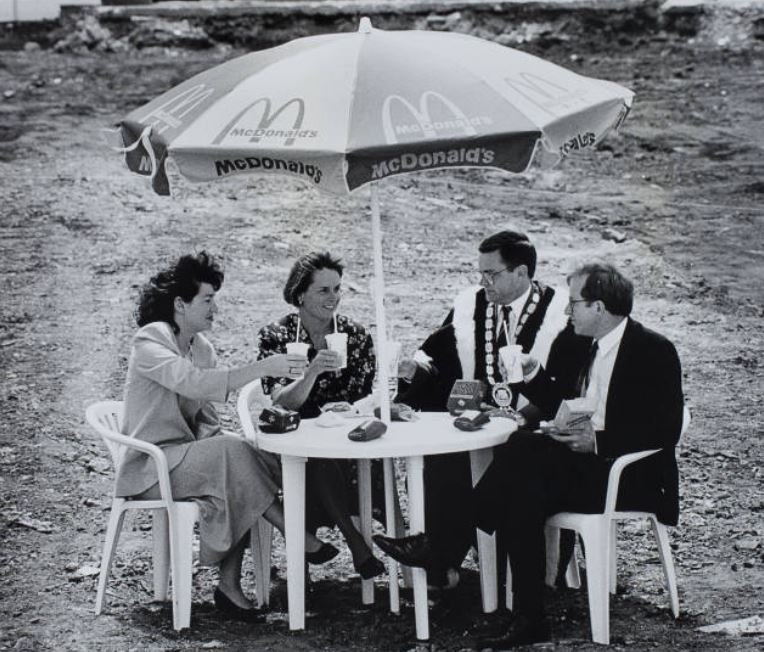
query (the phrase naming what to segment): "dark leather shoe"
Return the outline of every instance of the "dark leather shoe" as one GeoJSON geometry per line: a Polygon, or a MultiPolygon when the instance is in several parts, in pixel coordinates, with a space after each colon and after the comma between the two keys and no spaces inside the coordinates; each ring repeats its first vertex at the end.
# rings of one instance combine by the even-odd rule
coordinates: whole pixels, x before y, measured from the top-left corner
{"type": "Polygon", "coordinates": [[[218,611],[226,617],[232,620],[249,623],[260,623],[265,621],[265,612],[254,608],[246,609],[239,606],[232,601],[216,586],[213,596],[214,603],[218,611]]]}
{"type": "Polygon", "coordinates": [[[433,556],[430,542],[426,534],[421,533],[415,535],[399,538],[393,538],[380,535],[375,535],[373,539],[377,546],[388,555],[397,561],[405,565],[415,567],[426,568],[434,563],[433,556]]]}
{"type": "Polygon", "coordinates": [[[339,551],[336,547],[329,543],[324,542],[319,549],[313,552],[305,552],[305,560],[310,564],[317,565],[323,564],[336,557],[339,551]]]}
{"type": "Polygon", "coordinates": [[[516,647],[549,641],[551,637],[549,626],[544,618],[531,620],[521,614],[514,618],[503,637],[476,639],[476,645],[478,649],[505,650],[516,647]]]}
{"type": "Polygon", "coordinates": [[[385,573],[387,568],[385,566],[380,560],[373,556],[369,556],[364,562],[357,566],[354,565],[355,569],[364,580],[368,580],[385,573]]]}

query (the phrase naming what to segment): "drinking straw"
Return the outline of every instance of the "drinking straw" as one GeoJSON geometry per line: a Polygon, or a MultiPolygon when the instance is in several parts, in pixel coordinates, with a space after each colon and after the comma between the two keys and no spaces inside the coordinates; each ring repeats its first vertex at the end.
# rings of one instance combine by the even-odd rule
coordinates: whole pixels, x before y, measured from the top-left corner
{"type": "Polygon", "coordinates": [[[295,342],[299,342],[301,323],[300,316],[298,312],[297,324],[296,337],[295,342]]]}
{"type": "Polygon", "coordinates": [[[336,313],[333,314],[334,328],[334,332],[337,333],[338,331],[337,321],[337,317],[336,313]]]}

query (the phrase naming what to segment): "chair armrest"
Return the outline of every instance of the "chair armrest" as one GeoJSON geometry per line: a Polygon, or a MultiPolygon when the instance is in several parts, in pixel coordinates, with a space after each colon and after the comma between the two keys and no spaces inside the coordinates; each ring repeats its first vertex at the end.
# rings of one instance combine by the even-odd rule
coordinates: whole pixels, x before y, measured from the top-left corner
{"type": "Polygon", "coordinates": [[[610,469],[608,480],[608,485],[605,503],[604,514],[611,514],[615,511],[622,471],[629,465],[637,461],[659,452],[662,449],[654,449],[650,450],[642,451],[627,454],[617,458],[610,469]]]}
{"type": "Polygon", "coordinates": [[[101,429],[101,433],[104,437],[121,445],[139,450],[149,455],[156,465],[161,498],[169,505],[173,500],[169,475],[169,469],[166,457],[162,449],[158,446],[145,441],[106,430],[101,429]]]}
{"type": "Polygon", "coordinates": [[[150,455],[153,455],[158,453],[164,456],[160,448],[154,444],[105,429],[100,429],[101,434],[108,439],[124,446],[140,450],[150,455]]]}
{"type": "Polygon", "coordinates": [[[250,399],[253,390],[252,386],[256,383],[260,383],[260,379],[255,379],[243,387],[238,394],[237,405],[237,412],[244,434],[245,438],[251,441],[256,441],[257,437],[257,432],[251,417],[250,406],[250,399]]]}

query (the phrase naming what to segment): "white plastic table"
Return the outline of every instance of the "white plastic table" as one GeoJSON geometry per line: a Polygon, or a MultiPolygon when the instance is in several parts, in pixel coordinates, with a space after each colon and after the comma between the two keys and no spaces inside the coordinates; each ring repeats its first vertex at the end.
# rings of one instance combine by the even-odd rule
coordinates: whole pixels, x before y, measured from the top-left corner
{"type": "MultiPolygon", "coordinates": [[[[346,434],[361,421],[349,418],[343,426],[328,428],[318,426],[313,419],[304,420],[296,431],[283,434],[260,434],[258,444],[261,449],[280,455],[282,460],[289,620],[290,629],[305,629],[305,588],[304,565],[305,541],[305,464],[308,458],[357,459],[359,470],[359,499],[362,532],[370,544],[371,527],[370,498],[370,459],[384,459],[386,481],[392,474],[392,459],[398,457],[406,458],[410,527],[412,533],[424,532],[424,484],[423,480],[424,456],[466,451],[470,452],[473,485],[480,478],[492,459],[492,447],[504,442],[517,427],[513,420],[496,417],[479,431],[463,432],[453,426],[453,418],[447,413],[434,413],[418,413],[419,420],[412,422],[393,422],[383,436],[370,442],[352,442],[346,434]]],[[[477,530],[483,610],[490,613],[497,608],[496,553],[494,537],[477,530]]],[[[429,639],[426,571],[416,568],[412,572],[417,639],[429,639]]],[[[397,612],[397,565],[391,561],[391,609],[397,612]]],[[[386,505],[390,532],[391,505],[386,505]]],[[[373,585],[369,579],[367,585],[370,590],[373,585]]]]}

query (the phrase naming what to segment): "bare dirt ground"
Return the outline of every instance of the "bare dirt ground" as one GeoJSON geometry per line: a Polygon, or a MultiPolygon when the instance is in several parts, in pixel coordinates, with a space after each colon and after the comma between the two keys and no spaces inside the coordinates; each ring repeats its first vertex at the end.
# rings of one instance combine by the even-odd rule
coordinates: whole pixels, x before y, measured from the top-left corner
{"type": "MultiPolygon", "coordinates": [[[[291,260],[311,248],[329,248],[348,262],[345,310],[372,324],[369,203],[364,191],[349,200],[330,199],[289,181],[247,178],[216,185],[179,184],[172,199],[157,197],[101,144],[98,131],[124,113],[195,72],[237,53],[169,50],[103,56],[4,51],[0,60],[0,92],[11,91],[0,104],[0,231],[2,235],[0,334],[0,649],[133,650],[255,649],[262,650],[407,650],[415,645],[410,595],[399,617],[387,613],[385,582],[377,582],[377,605],[364,609],[348,554],[314,574],[305,632],[287,631],[283,547],[277,541],[271,617],[257,627],[221,622],[210,605],[214,571],[201,568],[195,576],[192,628],[179,634],[172,631],[170,606],[151,604],[148,520],[136,518],[123,534],[105,615],[93,616],[96,578],[86,573],[99,562],[113,479],[106,452],[84,423],[84,408],[96,399],[121,397],[136,287],[170,257],[202,246],[225,257],[227,271],[219,318],[211,335],[224,362],[253,359],[258,326],[285,312],[279,293],[291,260]]],[[[763,257],[764,43],[753,41],[735,50],[659,35],[641,42],[558,43],[537,52],[564,65],[634,88],[636,104],[620,135],[609,138],[601,151],[570,159],[557,169],[510,178],[496,173],[450,172],[393,179],[382,184],[389,319],[409,352],[440,321],[455,290],[474,279],[476,245],[484,234],[509,226],[530,232],[541,253],[539,278],[559,285],[577,257],[592,254],[612,259],[634,277],[639,294],[634,316],[674,339],[683,360],[685,391],[694,419],[680,450],[682,517],[671,534],[679,579],[682,616],[671,620],[657,554],[647,529],[633,527],[621,540],[618,594],[611,604],[612,641],[617,648],[695,650],[762,649],[762,635],[730,639],[696,631],[699,625],[764,613],[764,517],[762,427],[763,257]]],[[[432,650],[469,649],[474,627],[483,621],[474,569],[454,592],[436,601],[432,611],[432,650]]],[[[599,649],[590,642],[585,591],[550,595],[554,634],[560,649],[599,649]]],[[[229,427],[237,427],[232,404],[224,410],[229,427]]]]}

